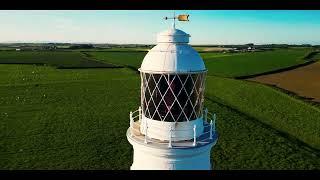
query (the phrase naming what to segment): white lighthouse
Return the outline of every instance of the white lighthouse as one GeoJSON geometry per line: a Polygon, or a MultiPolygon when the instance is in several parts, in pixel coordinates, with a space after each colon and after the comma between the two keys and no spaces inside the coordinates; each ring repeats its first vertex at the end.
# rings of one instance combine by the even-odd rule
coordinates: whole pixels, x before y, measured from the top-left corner
{"type": "Polygon", "coordinates": [[[145,57],[139,70],[141,77],[141,106],[135,111],[130,113],[130,126],[127,132],[127,138],[134,148],[133,163],[130,169],[133,170],[208,170],[213,168],[210,159],[211,150],[217,141],[217,134],[215,130],[215,115],[208,112],[204,105],[204,99],[205,79],[207,70],[203,61],[199,54],[188,44],[190,35],[178,29],[174,25],[170,29],[158,34],[157,39],[157,45],[151,49],[145,57]]]}

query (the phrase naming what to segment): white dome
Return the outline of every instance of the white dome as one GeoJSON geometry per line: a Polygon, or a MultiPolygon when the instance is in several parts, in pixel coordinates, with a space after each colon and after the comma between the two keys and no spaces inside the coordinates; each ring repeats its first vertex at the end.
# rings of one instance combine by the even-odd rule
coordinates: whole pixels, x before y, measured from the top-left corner
{"type": "Polygon", "coordinates": [[[158,44],[149,51],[145,57],[139,70],[144,72],[159,73],[186,73],[204,71],[206,70],[204,63],[200,55],[188,44],[190,35],[180,30],[176,29],[170,29],[165,31],[158,34],[157,40],[158,44]]]}
{"type": "Polygon", "coordinates": [[[160,43],[188,43],[190,35],[178,29],[172,28],[171,29],[164,31],[158,34],[157,38],[157,42],[160,43]]]}

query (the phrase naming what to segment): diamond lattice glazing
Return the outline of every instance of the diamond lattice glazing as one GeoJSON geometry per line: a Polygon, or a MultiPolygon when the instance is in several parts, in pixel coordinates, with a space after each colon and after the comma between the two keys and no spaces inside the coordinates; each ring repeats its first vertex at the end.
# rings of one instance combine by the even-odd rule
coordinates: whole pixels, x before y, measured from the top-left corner
{"type": "Polygon", "coordinates": [[[202,113],[204,97],[204,89],[205,73],[189,74],[154,74],[141,72],[141,95],[142,113],[148,118],[155,120],[171,122],[177,122],[193,120],[201,117],[202,113]]]}

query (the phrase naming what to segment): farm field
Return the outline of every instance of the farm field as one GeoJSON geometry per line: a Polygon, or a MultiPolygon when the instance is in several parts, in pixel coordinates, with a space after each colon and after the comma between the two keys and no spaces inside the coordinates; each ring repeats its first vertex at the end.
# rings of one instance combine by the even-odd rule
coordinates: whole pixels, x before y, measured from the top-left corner
{"type": "Polygon", "coordinates": [[[128,112],[138,104],[139,98],[136,94],[139,87],[139,78],[134,72],[124,69],[87,69],[75,70],[27,65],[0,65],[1,73],[1,80],[0,91],[1,97],[0,110],[1,114],[0,165],[1,169],[91,169],[126,169],[130,163],[131,148],[127,142],[125,134],[128,123],[128,112]]]}
{"type": "Polygon", "coordinates": [[[301,97],[305,97],[311,100],[316,102],[320,102],[320,62],[317,62],[306,66],[291,70],[273,74],[258,76],[257,77],[248,79],[248,80],[253,81],[260,82],[266,84],[273,85],[280,88],[293,92],[301,97]]]}
{"type": "MultiPolygon", "coordinates": [[[[25,65],[15,64],[0,64],[0,169],[121,169],[128,170],[132,162],[132,146],[127,142],[126,131],[129,126],[129,112],[138,108],[140,100],[140,77],[132,67],[138,68],[144,56],[143,52],[105,52],[87,52],[90,56],[82,54],[85,58],[128,67],[129,68],[69,69],[58,69],[54,66],[25,65]]],[[[210,111],[217,114],[217,130],[219,134],[219,140],[212,152],[212,160],[215,169],[320,169],[320,152],[319,127],[320,107],[314,106],[267,86],[253,82],[215,76],[211,75],[207,77],[205,104],[210,111]]],[[[249,64],[259,60],[253,58],[249,61],[243,61],[249,64]]],[[[207,65],[209,72],[213,72],[215,68],[207,65]]],[[[217,53],[205,53],[220,58],[217,53]]],[[[303,57],[308,50],[302,52],[298,53],[303,57]]],[[[260,72],[265,71],[269,68],[260,68],[260,72]]],[[[293,66],[297,60],[290,60],[293,66]]],[[[257,71],[248,69],[249,73],[257,71]]],[[[32,65],[32,56],[30,55],[30,61],[32,65]]],[[[35,58],[36,62],[42,59],[35,58]]]]}
{"type": "Polygon", "coordinates": [[[85,52],[88,56],[89,57],[94,58],[101,61],[108,63],[112,63],[113,64],[126,66],[131,67],[137,69],[139,68],[144,57],[147,53],[148,52],[85,52]]]}
{"type": "Polygon", "coordinates": [[[61,50],[68,51],[72,51],[77,52],[81,51],[98,52],[149,52],[147,51],[151,48],[137,47],[125,47],[121,48],[115,47],[111,47],[113,48],[100,48],[84,49],[81,48],[77,49],[71,49],[67,48],[63,49],[61,47],[61,50]]]}
{"type": "Polygon", "coordinates": [[[225,50],[229,50],[233,48],[216,47],[207,47],[195,46],[193,47],[196,51],[201,52],[221,52],[225,50]]]}
{"type": "Polygon", "coordinates": [[[104,63],[100,61],[95,61],[86,57],[86,56],[79,52],[75,52],[53,51],[23,51],[19,52],[13,51],[0,51],[0,64],[42,64],[48,65],[55,66],[59,68],[79,68],[83,67],[86,68],[90,67],[94,67],[98,68],[99,67],[103,68],[110,67],[116,67],[115,65],[104,63]]]}
{"type": "Polygon", "coordinates": [[[213,75],[225,77],[236,77],[252,75],[276,70],[307,62],[307,60],[303,59],[308,53],[312,51],[311,49],[280,49],[278,50],[261,52],[257,52],[239,53],[230,56],[212,57],[210,53],[201,53],[201,55],[205,61],[206,65],[209,70],[208,74],[213,75]]]}
{"type": "MultiPolygon", "coordinates": [[[[309,61],[303,58],[311,52],[312,52],[312,49],[305,48],[303,49],[283,49],[271,51],[261,52],[235,53],[215,53],[211,52],[205,53],[200,53],[205,62],[206,66],[209,69],[208,74],[211,75],[226,77],[235,77],[251,75],[262,73],[275,70],[281,69],[295,65],[305,63],[309,61]]],[[[124,52],[126,53],[118,52],[86,52],[92,57],[96,59],[104,62],[128,66],[137,68],[140,67],[143,58],[147,52],[124,52]]]]}
{"type": "Polygon", "coordinates": [[[211,77],[207,77],[207,92],[206,97],[217,101],[229,107],[236,109],[250,117],[253,117],[262,123],[279,131],[287,135],[304,143],[313,148],[320,150],[320,109],[296,99],[284,93],[278,91],[270,87],[255,83],[238,80],[209,76],[211,77]]]}

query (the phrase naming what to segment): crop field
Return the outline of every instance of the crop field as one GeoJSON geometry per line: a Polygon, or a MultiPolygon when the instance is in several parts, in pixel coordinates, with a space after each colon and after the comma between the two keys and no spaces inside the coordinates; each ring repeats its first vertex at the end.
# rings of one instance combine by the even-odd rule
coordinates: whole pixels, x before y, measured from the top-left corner
{"type": "Polygon", "coordinates": [[[320,62],[318,62],[309,65],[288,71],[272,74],[259,76],[254,78],[248,79],[250,80],[260,82],[265,84],[274,85],[278,87],[295,93],[300,96],[313,100],[311,101],[320,102],[320,62]]]}
{"type": "MultiPolygon", "coordinates": [[[[125,66],[124,68],[74,69],[57,69],[59,63],[50,66],[32,65],[35,61],[41,64],[42,60],[58,62],[58,56],[54,57],[49,53],[41,59],[38,55],[16,58],[16,64],[7,64],[8,58],[0,53],[0,62],[6,62],[0,65],[0,169],[121,169],[128,170],[132,162],[133,149],[126,139],[126,131],[129,126],[129,112],[138,108],[140,101],[140,78],[134,69],[139,67],[145,52],[63,52],[75,56],[104,63],[125,66]],[[26,61],[30,63],[22,65],[17,63],[26,61]]],[[[217,114],[217,130],[219,134],[218,144],[212,150],[212,161],[216,169],[320,169],[320,107],[312,105],[275,89],[258,83],[228,78],[229,77],[259,73],[305,62],[303,58],[309,50],[278,50],[272,52],[282,57],[286,51],[293,59],[271,58],[274,68],[261,62],[257,72],[257,65],[251,65],[245,66],[248,73],[243,73],[240,67],[229,69],[232,65],[229,61],[229,57],[237,58],[245,64],[257,64],[262,60],[255,53],[247,54],[232,54],[207,53],[201,54],[205,59],[209,72],[206,82],[205,104],[210,111],[217,114]],[[225,71],[217,71],[214,61],[225,62],[225,71]],[[246,60],[241,56],[247,56],[251,60],[246,60]]],[[[64,53],[60,58],[62,64],[69,63],[64,53]]],[[[238,61],[234,61],[234,66],[238,65],[238,61]]],[[[263,54],[271,52],[258,52],[263,54]]]]}

